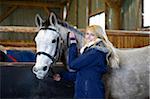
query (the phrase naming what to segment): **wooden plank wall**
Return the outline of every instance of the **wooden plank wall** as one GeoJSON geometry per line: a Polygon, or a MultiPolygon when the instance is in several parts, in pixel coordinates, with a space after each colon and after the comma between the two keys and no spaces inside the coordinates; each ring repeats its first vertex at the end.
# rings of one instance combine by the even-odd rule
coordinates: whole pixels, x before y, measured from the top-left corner
{"type": "Polygon", "coordinates": [[[137,48],[146,46],[150,45],[150,32],[142,31],[131,31],[115,30],[106,30],[106,31],[108,35],[109,40],[112,42],[115,47],[120,48],[137,48]]]}
{"type": "MultiPolygon", "coordinates": [[[[36,35],[37,30],[34,26],[33,28],[29,27],[30,28],[24,27],[0,27],[0,45],[2,45],[8,49],[16,49],[25,50],[29,49],[30,51],[30,49],[35,50],[35,42],[33,40],[35,35],[36,35]],[[23,40],[22,38],[22,41],[20,37],[18,40],[17,35],[18,37],[17,33],[15,37],[13,37],[13,40],[8,38],[6,38],[7,36],[5,38],[3,37],[6,32],[7,34],[9,31],[9,35],[15,34],[13,33],[16,32],[22,35],[24,35],[21,37],[25,37],[23,36],[25,35],[30,37],[30,38],[28,41],[27,39],[23,40]],[[1,35],[2,33],[3,35],[1,35]]],[[[106,31],[108,35],[109,40],[112,42],[115,47],[120,48],[137,48],[146,46],[150,45],[150,32],[146,31],[131,31],[115,30],[106,30],[106,31]]],[[[83,32],[83,29],[82,30],[83,32]]]]}
{"type": "MultiPolygon", "coordinates": [[[[109,39],[116,48],[138,48],[150,45],[150,31],[134,31],[118,30],[106,30],[106,32],[108,36],[109,39]]],[[[85,31],[84,29],[80,29],[80,31],[85,32],[85,31]]]]}

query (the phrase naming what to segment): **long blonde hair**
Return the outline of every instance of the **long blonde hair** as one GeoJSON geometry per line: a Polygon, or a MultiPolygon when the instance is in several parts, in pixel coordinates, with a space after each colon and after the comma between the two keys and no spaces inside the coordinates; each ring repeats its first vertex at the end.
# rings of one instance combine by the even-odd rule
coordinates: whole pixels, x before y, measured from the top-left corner
{"type": "Polygon", "coordinates": [[[89,31],[95,35],[97,36],[95,37],[102,39],[102,41],[105,46],[109,51],[106,57],[107,63],[111,68],[119,68],[119,58],[112,43],[109,41],[107,35],[105,31],[103,31],[102,27],[98,25],[90,25],[92,26],[88,26],[86,29],[86,31],[89,31]]]}

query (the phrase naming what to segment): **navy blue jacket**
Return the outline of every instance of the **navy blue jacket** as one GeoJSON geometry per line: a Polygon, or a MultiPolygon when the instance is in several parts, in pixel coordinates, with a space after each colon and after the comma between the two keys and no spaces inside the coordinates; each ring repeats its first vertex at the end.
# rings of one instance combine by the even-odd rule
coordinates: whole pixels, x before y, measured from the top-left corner
{"type": "Polygon", "coordinates": [[[104,89],[104,85],[101,79],[102,75],[103,74],[107,72],[108,68],[106,64],[106,53],[103,52],[95,48],[90,48],[87,50],[82,54],[78,56],[78,52],[77,47],[75,43],[74,43],[70,45],[69,50],[69,56],[68,65],[69,65],[71,69],[73,69],[77,71],[75,85],[75,92],[74,97],[75,99],[80,98],[92,98],[104,99],[105,94],[104,89]]]}

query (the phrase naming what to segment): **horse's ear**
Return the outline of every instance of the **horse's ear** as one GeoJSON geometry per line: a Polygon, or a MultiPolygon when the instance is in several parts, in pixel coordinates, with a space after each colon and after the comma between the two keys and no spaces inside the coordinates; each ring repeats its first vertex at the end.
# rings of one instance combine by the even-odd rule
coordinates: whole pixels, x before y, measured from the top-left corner
{"type": "Polygon", "coordinates": [[[57,26],[56,25],[58,24],[58,21],[55,14],[52,12],[51,13],[49,19],[51,25],[57,26]]]}
{"type": "Polygon", "coordinates": [[[42,23],[43,21],[39,14],[38,13],[35,17],[35,23],[37,27],[42,27],[42,23]]]}

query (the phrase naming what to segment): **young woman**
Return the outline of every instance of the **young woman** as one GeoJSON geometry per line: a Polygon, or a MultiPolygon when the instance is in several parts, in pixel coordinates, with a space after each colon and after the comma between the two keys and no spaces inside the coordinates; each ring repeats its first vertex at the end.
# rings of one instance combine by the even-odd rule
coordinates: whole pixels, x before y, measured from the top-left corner
{"type": "Polygon", "coordinates": [[[88,26],[86,30],[85,39],[85,46],[81,48],[80,53],[82,54],[78,56],[78,52],[76,44],[76,41],[74,33],[71,33],[69,37],[70,37],[70,41],[71,43],[69,49],[69,59],[68,63],[71,69],[72,69],[76,70],[77,74],[76,73],[75,90],[74,98],[89,98],[94,99],[92,98],[104,99],[105,97],[104,85],[102,79],[102,75],[108,71],[108,67],[111,66],[115,66],[112,64],[111,63],[115,61],[111,61],[115,59],[117,63],[118,58],[114,51],[113,52],[113,47],[109,40],[108,39],[106,33],[103,31],[101,27],[97,25],[92,25],[94,26],[88,26]]]}

